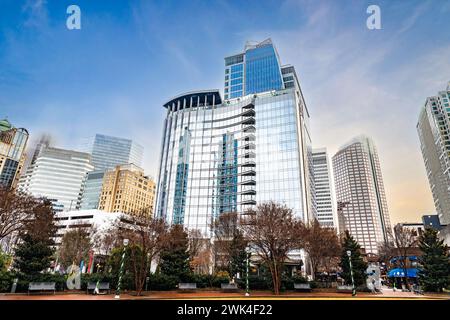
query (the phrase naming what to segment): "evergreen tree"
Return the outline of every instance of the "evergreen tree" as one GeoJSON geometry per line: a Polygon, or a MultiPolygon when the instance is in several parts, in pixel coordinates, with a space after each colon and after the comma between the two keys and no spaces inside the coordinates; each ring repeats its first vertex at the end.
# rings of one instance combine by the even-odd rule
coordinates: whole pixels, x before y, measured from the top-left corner
{"type": "Polygon", "coordinates": [[[30,218],[24,223],[24,227],[20,234],[20,242],[15,251],[15,259],[14,266],[21,272],[27,275],[33,276],[38,274],[42,271],[49,267],[54,251],[54,241],[53,239],[56,234],[56,227],[54,221],[54,213],[51,204],[48,200],[41,200],[39,204],[34,208],[30,218]]]}
{"type": "Polygon", "coordinates": [[[439,240],[437,236],[437,231],[427,227],[425,231],[421,236],[419,242],[419,247],[423,253],[421,261],[423,267],[419,274],[419,279],[425,290],[435,292],[440,292],[450,284],[450,265],[448,251],[448,247],[443,242],[443,240],[439,240]]]}
{"type": "Polygon", "coordinates": [[[231,241],[230,246],[229,274],[233,277],[239,273],[242,277],[246,271],[246,264],[247,256],[246,249],[247,243],[244,239],[242,232],[240,230],[236,230],[231,241]]]}
{"type": "Polygon", "coordinates": [[[189,260],[190,256],[188,248],[189,246],[188,234],[184,230],[182,225],[175,224],[170,229],[167,241],[162,250],[160,256],[161,262],[159,266],[161,273],[168,276],[172,276],[178,278],[179,282],[188,281],[192,273],[189,260]]]}
{"type": "Polygon", "coordinates": [[[340,266],[342,270],[341,276],[345,281],[345,283],[351,285],[352,281],[351,278],[349,258],[346,251],[351,251],[351,257],[353,276],[356,288],[357,287],[365,284],[366,278],[367,263],[362,259],[360,251],[361,247],[353,237],[349,233],[346,229],[342,245],[342,252],[341,257],[340,266]]]}

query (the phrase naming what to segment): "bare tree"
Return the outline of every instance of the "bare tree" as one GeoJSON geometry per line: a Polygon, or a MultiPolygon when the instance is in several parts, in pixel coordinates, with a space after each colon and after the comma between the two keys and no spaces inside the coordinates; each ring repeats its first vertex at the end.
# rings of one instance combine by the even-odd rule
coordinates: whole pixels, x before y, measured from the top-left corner
{"type": "Polygon", "coordinates": [[[274,292],[278,296],[281,284],[281,273],[283,265],[289,252],[298,247],[298,241],[296,240],[298,219],[297,221],[293,216],[292,210],[284,205],[273,202],[259,204],[254,210],[248,212],[248,218],[243,226],[244,234],[251,246],[253,251],[269,269],[271,273],[274,292]]]}
{"type": "Polygon", "coordinates": [[[413,247],[417,247],[418,243],[417,235],[415,231],[400,224],[398,224],[394,229],[395,238],[394,237],[397,250],[400,254],[400,258],[402,265],[405,277],[404,276],[404,281],[406,289],[409,289],[409,285],[407,279],[407,263],[408,255],[413,247]]]}
{"type": "Polygon", "coordinates": [[[121,227],[118,228],[120,238],[125,239],[129,239],[130,253],[130,260],[134,273],[136,293],[140,295],[144,286],[147,274],[150,270],[152,261],[161,251],[166,240],[167,234],[167,225],[162,219],[154,219],[147,215],[139,215],[137,216],[132,216],[126,220],[133,225],[125,228],[121,227]]]}
{"type": "Polygon", "coordinates": [[[65,233],[62,239],[61,245],[59,249],[59,256],[61,260],[63,266],[67,267],[72,264],[79,265],[82,260],[88,260],[89,252],[92,246],[90,239],[90,233],[84,228],[75,228],[65,233]]]}
{"type": "Polygon", "coordinates": [[[28,219],[33,211],[39,204],[38,200],[30,196],[20,192],[4,188],[0,188],[0,241],[5,238],[19,232],[23,226],[24,222],[28,219]]]}
{"type": "Polygon", "coordinates": [[[303,248],[308,255],[313,273],[314,277],[317,274],[320,268],[329,273],[335,264],[336,258],[338,258],[340,254],[340,244],[338,236],[335,229],[327,227],[321,226],[317,220],[305,224],[303,223],[298,223],[297,234],[297,239],[299,243],[299,247],[303,248]]]}

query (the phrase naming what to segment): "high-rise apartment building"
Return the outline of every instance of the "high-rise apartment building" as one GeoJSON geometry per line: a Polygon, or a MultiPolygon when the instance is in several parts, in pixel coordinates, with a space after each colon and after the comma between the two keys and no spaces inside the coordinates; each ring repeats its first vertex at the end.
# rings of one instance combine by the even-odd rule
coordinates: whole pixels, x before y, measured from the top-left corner
{"type": "Polygon", "coordinates": [[[25,150],[29,135],[26,129],[20,128],[14,128],[8,120],[6,119],[0,121],[0,187],[8,188],[15,188],[19,180],[20,174],[25,161],[25,150]]]}
{"type": "Polygon", "coordinates": [[[75,210],[80,208],[82,190],[88,172],[93,170],[90,154],[76,151],[49,147],[41,150],[34,163],[30,165],[26,175],[23,176],[19,184],[19,189],[23,191],[38,197],[45,197],[52,201],[54,210],[57,211],[66,211],[75,210]]]}
{"type": "MultiPolygon", "coordinates": [[[[157,193],[156,215],[171,223],[180,223],[191,229],[199,229],[206,237],[211,235],[210,225],[217,216],[226,212],[236,212],[240,214],[260,203],[273,200],[291,207],[295,215],[305,220],[315,217],[315,207],[313,187],[311,138],[309,126],[309,115],[294,67],[290,66],[280,67],[273,43],[269,40],[246,49],[246,53],[225,58],[230,81],[239,78],[241,72],[242,90],[234,89],[235,95],[230,96],[230,92],[224,91],[227,100],[223,101],[218,90],[208,90],[185,93],[175,97],[164,104],[167,114],[164,124],[157,193]],[[283,75],[290,78],[286,80],[287,86],[283,82],[283,75]],[[237,72],[233,66],[243,69],[237,72]]],[[[230,82],[224,87],[230,90],[231,86],[230,82]]]]}
{"type": "Polygon", "coordinates": [[[450,224],[450,81],[446,90],[440,92],[435,96],[427,98],[425,103],[420,112],[417,128],[423,157],[431,190],[433,197],[436,210],[440,220],[444,224],[450,224]]]}
{"type": "Polygon", "coordinates": [[[376,254],[378,251],[378,245],[383,242],[388,241],[392,239],[392,232],[380,165],[377,151],[372,140],[365,136],[361,136],[354,139],[339,149],[332,159],[336,192],[336,198],[343,225],[342,226],[344,230],[348,230],[351,234],[367,252],[376,254]]]}
{"type": "Polygon", "coordinates": [[[113,170],[107,170],[104,176],[100,200],[98,208],[103,211],[112,212],[119,212],[138,215],[153,215],[155,191],[155,182],[150,178],[144,175],[144,170],[132,164],[118,166],[113,170]]]}
{"type": "Polygon", "coordinates": [[[331,170],[329,160],[326,148],[321,148],[319,149],[313,149],[312,155],[313,161],[314,180],[317,218],[321,225],[338,229],[334,191],[332,180],[331,170]]]}
{"type": "Polygon", "coordinates": [[[83,151],[90,153],[92,156],[92,163],[96,171],[114,169],[117,165],[133,163],[138,166],[142,166],[143,151],[143,147],[132,140],[99,134],[96,134],[94,138],[89,138],[83,147],[83,151]]]}

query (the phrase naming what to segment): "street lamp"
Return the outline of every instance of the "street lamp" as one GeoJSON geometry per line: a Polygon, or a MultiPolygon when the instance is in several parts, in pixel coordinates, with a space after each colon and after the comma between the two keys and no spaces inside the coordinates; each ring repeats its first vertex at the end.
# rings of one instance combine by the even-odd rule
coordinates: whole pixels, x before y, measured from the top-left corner
{"type": "Polygon", "coordinates": [[[351,276],[352,286],[352,296],[356,296],[356,290],[354,280],[352,266],[351,256],[351,252],[352,251],[348,250],[346,252],[349,259],[350,272],[351,276]]]}
{"type": "Polygon", "coordinates": [[[246,291],[245,296],[250,296],[249,289],[249,264],[250,252],[250,248],[248,247],[246,247],[246,255],[247,259],[246,260],[246,291]]]}
{"type": "Polygon", "coordinates": [[[126,248],[128,244],[129,240],[128,239],[124,239],[123,242],[124,246],[122,255],[120,268],[119,272],[119,276],[116,294],[115,297],[115,299],[120,299],[120,291],[122,278],[124,265],[126,252],[126,248]]]}

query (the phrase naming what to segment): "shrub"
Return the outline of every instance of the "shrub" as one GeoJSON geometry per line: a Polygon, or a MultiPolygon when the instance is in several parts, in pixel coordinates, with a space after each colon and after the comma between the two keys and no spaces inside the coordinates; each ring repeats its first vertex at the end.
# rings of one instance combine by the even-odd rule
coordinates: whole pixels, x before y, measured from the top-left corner
{"type": "Polygon", "coordinates": [[[56,287],[55,285],[57,291],[65,291],[66,285],[67,275],[56,274],[46,273],[41,273],[33,275],[25,275],[17,273],[18,274],[11,274],[12,279],[17,278],[19,279],[17,285],[16,292],[28,292],[29,282],[56,282],[56,287]]]}
{"type": "Polygon", "coordinates": [[[149,276],[149,280],[148,289],[151,290],[160,291],[171,290],[175,289],[178,284],[178,278],[175,276],[171,276],[160,273],[154,273],[156,274],[152,274],[149,276]]]}
{"type": "Polygon", "coordinates": [[[92,282],[96,283],[97,281],[104,282],[109,282],[110,284],[110,288],[116,288],[117,284],[117,280],[114,281],[114,280],[111,274],[101,273],[95,273],[91,274],[82,274],[81,277],[81,287],[82,291],[87,289],[87,283],[92,282]]]}
{"type": "Polygon", "coordinates": [[[11,286],[13,282],[13,277],[12,273],[4,271],[0,271],[0,292],[6,292],[10,291],[11,286]]]}
{"type": "MultiPolygon", "coordinates": [[[[249,275],[249,288],[252,290],[265,290],[272,289],[272,281],[271,279],[256,275],[249,275]]],[[[245,277],[242,279],[238,279],[237,282],[239,287],[243,289],[247,288],[246,287],[246,282],[245,277]]]]}

